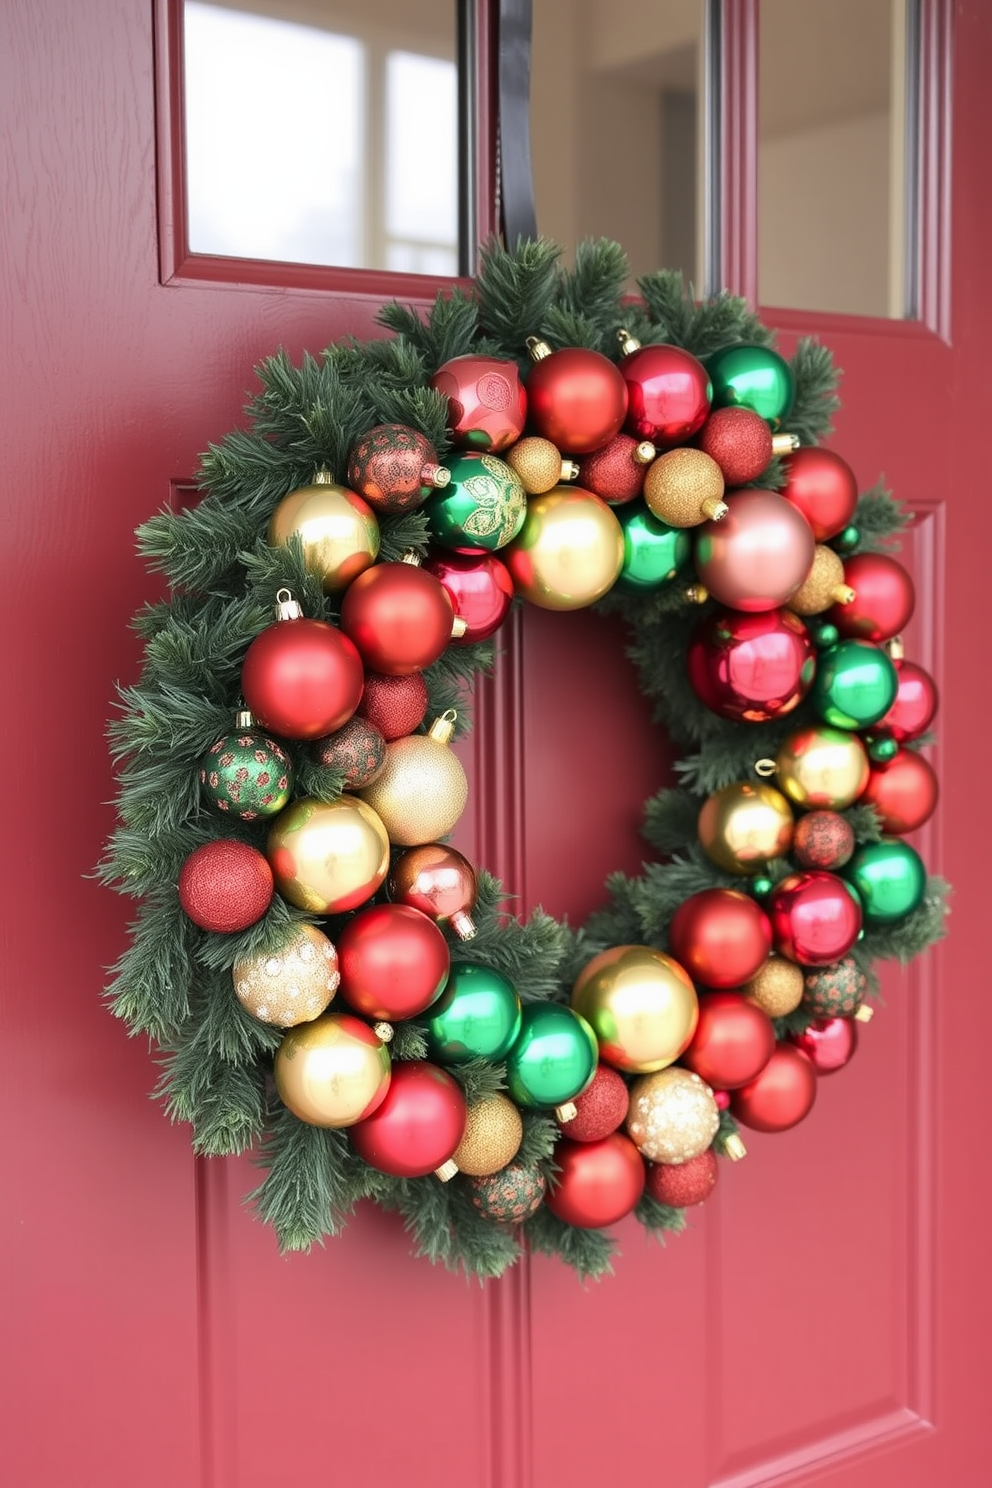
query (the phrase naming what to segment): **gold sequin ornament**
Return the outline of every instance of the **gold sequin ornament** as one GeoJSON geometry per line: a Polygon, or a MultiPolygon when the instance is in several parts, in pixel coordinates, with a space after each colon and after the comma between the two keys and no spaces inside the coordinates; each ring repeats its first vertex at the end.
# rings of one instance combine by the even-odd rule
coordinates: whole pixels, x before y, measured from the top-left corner
{"type": "Polygon", "coordinates": [[[340,980],[336,949],[328,937],[315,927],[308,924],[298,924],[293,927],[288,940],[281,948],[244,957],[235,962],[232,972],[234,989],[238,999],[250,1014],[261,1021],[281,1027],[290,1027],[313,1020],[321,1014],[333,999],[340,980]]]}
{"type": "Polygon", "coordinates": [[[745,998],[759,1007],[771,1018],[782,1017],[795,1010],[802,1000],[804,989],[804,975],[801,967],[781,956],[771,955],[754,977],[740,988],[745,998]]]}
{"type": "Polygon", "coordinates": [[[461,1172],[474,1177],[488,1176],[499,1171],[512,1161],[520,1147],[523,1134],[523,1124],[519,1110],[507,1096],[497,1093],[484,1098],[469,1107],[465,1133],[451,1160],[461,1172]]]}
{"type": "Polygon", "coordinates": [[[835,604],[849,604],[855,599],[855,591],[846,584],[843,563],[838,554],[827,545],[816,545],[811,569],[800,587],[788,602],[788,608],[800,616],[808,616],[822,613],[835,604]]]}
{"type": "Polygon", "coordinates": [[[644,499],[653,514],[672,527],[691,527],[708,520],[720,520],[729,509],[722,499],[724,491],[724,477],[718,463],[703,451],[689,447],[680,447],[660,455],[648,468],[644,486],[644,499]]]}
{"type": "Polygon", "coordinates": [[[415,846],[433,842],[447,835],[459,820],[467,802],[468,786],[463,765],[449,746],[453,733],[456,714],[451,709],[433,723],[427,734],[403,737],[387,745],[385,765],[376,780],[360,793],[361,798],[376,814],[385,826],[390,842],[399,846],[415,846]]]}
{"type": "Polygon", "coordinates": [[[515,473],[529,496],[543,494],[560,483],[575,479],[578,474],[578,463],[563,458],[557,447],[549,440],[536,436],[526,436],[504,452],[503,458],[515,473]]]}
{"type": "Polygon", "coordinates": [[[631,1085],[629,1113],[626,1124],[627,1132],[644,1157],[651,1161],[670,1164],[684,1163],[706,1151],[711,1145],[719,1127],[719,1112],[712,1090],[698,1075],[680,1066],[672,1067],[640,1077],[631,1085]]]}

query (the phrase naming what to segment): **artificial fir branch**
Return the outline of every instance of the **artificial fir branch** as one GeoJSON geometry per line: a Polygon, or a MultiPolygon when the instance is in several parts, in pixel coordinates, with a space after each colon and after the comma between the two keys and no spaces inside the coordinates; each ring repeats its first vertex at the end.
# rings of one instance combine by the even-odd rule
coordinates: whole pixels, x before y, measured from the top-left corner
{"type": "Polygon", "coordinates": [[[667,1233],[677,1234],[686,1227],[686,1218],[684,1210],[663,1204],[656,1200],[649,1193],[644,1193],[638,1202],[634,1212],[637,1219],[647,1232],[663,1244],[667,1233]]]}
{"type": "Polygon", "coordinates": [[[630,272],[627,255],[620,245],[609,240],[583,240],[576,247],[574,266],[560,269],[556,298],[556,308],[561,314],[573,316],[588,329],[589,339],[567,344],[586,345],[614,358],[617,353],[617,333],[624,321],[623,296],[630,272]]]}
{"type": "Polygon", "coordinates": [[[340,1233],[359,1195],[353,1171],[354,1167],[343,1132],[312,1126],[300,1121],[286,1109],[278,1106],[271,1116],[258,1159],[267,1170],[263,1181],[249,1197],[261,1219],[274,1226],[282,1251],[309,1250],[326,1236],[340,1233]]]}
{"type": "Polygon", "coordinates": [[[533,1251],[557,1257],[572,1268],[581,1279],[595,1279],[613,1273],[612,1261],[617,1249],[616,1242],[610,1234],[602,1230],[577,1228],[566,1223],[542,1205],[523,1226],[529,1248],[533,1251]]]}
{"type": "Polygon", "coordinates": [[[839,372],[832,360],[831,353],[813,337],[801,338],[791,361],[796,383],[796,392],[793,407],[786,420],[788,431],[797,435],[803,445],[819,443],[826,439],[832,430],[832,420],[840,405],[836,390],[839,379],[839,372]]]}
{"type": "Polygon", "coordinates": [[[490,240],[480,249],[480,269],[477,281],[480,325],[484,332],[499,342],[506,355],[515,356],[525,365],[529,365],[524,346],[528,336],[542,334],[548,311],[554,302],[558,281],[557,267],[561,249],[545,239],[519,241],[514,251],[508,250],[496,240],[490,240]]]}

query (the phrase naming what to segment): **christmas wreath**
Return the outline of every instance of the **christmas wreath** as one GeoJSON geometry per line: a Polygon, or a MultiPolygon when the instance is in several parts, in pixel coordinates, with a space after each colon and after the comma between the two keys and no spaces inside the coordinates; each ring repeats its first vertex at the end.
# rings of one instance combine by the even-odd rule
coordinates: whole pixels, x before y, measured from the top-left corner
{"type": "Polygon", "coordinates": [[[476,283],[441,293],[426,317],[394,302],[379,317],[390,337],[338,343],[295,366],[281,353],[263,363],[248,422],[203,455],[198,505],[154,517],[138,530],[140,553],[169,580],[170,597],[138,613],[145,665],[110,726],[119,779],[119,822],[101,866],[102,879],[140,902],[107,994],[113,1011],[160,1051],[159,1097],[202,1155],[254,1151],[265,1174],[251,1200],[286,1249],[303,1249],[338,1231],[361,1198],[402,1214],[419,1254],[485,1277],[501,1274],[527,1244],[592,1275],[609,1268],[613,1240],[604,1229],[631,1211],[650,1232],[676,1231],[717,1182],[717,1155],[743,1156],[739,1127],[783,1131],[810,1112],[819,1079],[851,1059],[881,959],[914,957],[943,933],[946,892],[904,838],[934,811],[936,779],[920,748],[937,705],[933,679],[903,654],[900,636],[914,606],[912,579],[887,549],[906,518],[884,489],[860,495],[848,463],[820,445],[837,404],[830,354],[809,339],[787,361],[744,301],[723,294],[697,304],[675,273],[648,275],[631,301],[624,251],[608,240],[582,244],[570,269],[552,243],[488,244],[476,283]],[[628,619],[641,687],[682,752],[677,784],[646,802],[644,835],[656,854],[639,877],[611,876],[605,906],[581,927],[509,914],[501,884],[446,842],[466,802],[466,776],[449,742],[465,726],[470,679],[491,665],[501,623],[515,602],[565,610],[594,605],[628,619]]]}

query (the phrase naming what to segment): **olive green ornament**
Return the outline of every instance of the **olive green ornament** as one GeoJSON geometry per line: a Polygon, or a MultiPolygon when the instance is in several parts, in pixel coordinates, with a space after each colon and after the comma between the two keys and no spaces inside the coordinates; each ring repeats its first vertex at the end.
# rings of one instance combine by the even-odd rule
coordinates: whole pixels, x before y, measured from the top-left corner
{"type": "Polygon", "coordinates": [[[891,924],[904,918],[919,906],[925,894],[927,875],[923,861],[914,848],[900,839],[884,838],[879,842],[863,844],[842,872],[857,890],[863,905],[864,923],[869,927],[891,924]]]}
{"type": "Polygon", "coordinates": [[[751,409],[775,428],[786,419],[792,408],[796,390],[794,374],[790,365],[781,355],[770,347],[744,343],[722,348],[702,358],[713,384],[713,409],[734,406],[751,409]]]}
{"type": "Polygon", "coordinates": [[[508,1091],[518,1105],[533,1108],[554,1108],[570,1102],[586,1088],[594,1076],[598,1061],[598,1045],[595,1033],[584,1017],[562,1004],[542,1002],[529,1004],[523,1009],[521,1030],[506,1059],[508,1091]]]}
{"type": "Polygon", "coordinates": [[[496,1061],[504,1058],[520,1032],[522,1015],[520,998],[515,988],[502,974],[488,966],[472,963],[455,963],[451,967],[445,989],[424,1020],[428,1036],[430,1056],[443,1064],[458,1065],[479,1057],[496,1061]]]}
{"type": "Polygon", "coordinates": [[[895,699],[898,688],[898,677],[893,663],[885,651],[869,642],[851,639],[842,641],[820,652],[810,698],[817,713],[824,722],[834,727],[851,730],[866,728],[880,720],[888,711],[895,699]]]}
{"type": "Polygon", "coordinates": [[[623,531],[624,557],[616,587],[629,593],[647,592],[658,588],[675,577],[691,556],[692,540],[688,529],[670,527],[651,512],[642,500],[613,508],[623,531]]]}
{"type": "Polygon", "coordinates": [[[523,484],[508,464],[496,456],[482,453],[454,453],[443,462],[451,476],[449,484],[429,497],[424,507],[432,538],[442,546],[463,553],[493,552],[505,546],[521,531],[527,511],[527,497],[523,484]]]}

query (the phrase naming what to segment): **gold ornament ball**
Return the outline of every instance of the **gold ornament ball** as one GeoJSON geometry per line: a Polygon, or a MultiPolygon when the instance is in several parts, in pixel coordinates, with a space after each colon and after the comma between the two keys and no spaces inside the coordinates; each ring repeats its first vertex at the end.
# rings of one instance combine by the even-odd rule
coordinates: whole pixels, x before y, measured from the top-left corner
{"type": "Polygon", "coordinates": [[[771,858],[786,855],[791,844],[794,828],[794,817],[788,801],[780,791],[761,783],[737,782],[715,792],[706,800],[699,814],[697,828],[699,840],[708,857],[727,873],[749,875],[759,872],[771,858]]]}
{"type": "Polygon", "coordinates": [[[354,492],[333,482],[327,472],[318,472],[312,484],[293,491],[278,504],[270,520],[268,541],[271,546],[286,546],[294,535],[301,538],[306,566],[320,575],[324,591],[328,593],[343,590],[362,572],[373,564],[379,552],[380,534],[378,523],[372,508],[354,492]]]}
{"type": "Polygon", "coordinates": [[[680,1165],[709,1149],[719,1127],[719,1111],[712,1091],[698,1075],[682,1067],[675,1066],[638,1078],[631,1086],[629,1111],[626,1124],[627,1132],[644,1157],[653,1162],[680,1165]]]}
{"type": "Polygon", "coordinates": [[[802,810],[824,809],[843,810],[852,805],[867,787],[870,773],[869,760],[863,743],[856,734],[825,725],[813,725],[795,730],[785,739],[776,756],[776,783],[784,795],[802,810]]]}
{"type": "Polygon", "coordinates": [[[375,781],[360,793],[362,801],[371,807],[384,825],[389,841],[398,846],[416,846],[434,842],[448,834],[460,818],[467,802],[468,786],[464,769],[458,757],[448,746],[453,725],[445,718],[436,721],[427,734],[406,736],[387,744],[385,765],[375,781]]]}
{"type": "Polygon", "coordinates": [[[503,458],[515,473],[529,496],[546,493],[577,470],[572,461],[563,461],[561,453],[551,441],[538,436],[526,436],[504,452],[503,458]]]}
{"type": "Polygon", "coordinates": [[[809,616],[822,613],[836,604],[852,603],[855,591],[846,584],[842,558],[832,549],[822,544],[815,547],[813,564],[804,582],[788,602],[788,608],[800,616],[809,616]]]}
{"type": "Polygon", "coordinates": [[[380,1105],[388,1090],[391,1077],[391,1061],[387,1048],[370,1027],[350,1014],[328,1014],[287,1032],[276,1052],[274,1062],[275,1086],[284,1105],[302,1121],[315,1126],[338,1128],[351,1126],[370,1115],[380,1105]]]}
{"type": "Polygon", "coordinates": [[[313,1020],[324,1011],[335,995],[340,979],[336,949],[326,935],[308,923],[294,925],[285,944],[279,948],[239,958],[231,969],[234,989],[239,1001],[251,1015],[263,1022],[282,1027],[290,1027],[313,1020]]]}
{"type": "Polygon", "coordinates": [[[512,1161],[520,1146],[523,1134],[523,1124],[520,1112],[507,1096],[497,1093],[482,1099],[469,1107],[465,1135],[451,1158],[461,1172],[474,1177],[490,1176],[500,1170],[512,1161]]]}
{"type": "Polygon", "coordinates": [[[648,467],[644,487],[644,500],[654,515],[672,527],[691,527],[708,520],[717,520],[726,514],[728,506],[723,502],[724,480],[720,466],[704,451],[688,447],[679,447],[661,455],[648,467]]]}
{"type": "Polygon", "coordinates": [[[592,1025],[598,1039],[601,1059],[618,1070],[635,1073],[658,1071],[673,1063],[688,1046],[697,1026],[699,1011],[695,988],[687,973],[674,959],[646,945],[629,945],[610,948],[593,958],[579,974],[571,994],[571,1006],[592,1025]]]}
{"type": "Polygon", "coordinates": [[[277,816],[269,833],[266,850],[278,893],[296,907],[315,913],[341,913],[358,907],[373,895],[384,881],[389,865],[389,840],[386,829],[372,808],[349,794],[329,803],[306,797],[294,802],[277,816]]]}
{"type": "Polygon", "coordinates": [[[621,572],[624,555],[624,533],[613,510],[599,497],[581,487],[558,485],[553,490],[528,500],[526,519],[519,534],[501,555],[511,573],[516,591],[536,607],[567,612],[592,605],[612,587],[621,572]]]}
{"type": "Polygon", "coordinates": [[[771,1018],[782,1017],[795,1010],[801,1002],[804,990],[804,973],[801,967],[781,956],[771,955],[755,976],[741,988],[742,996],[760,1008],[771,1018]]]}

